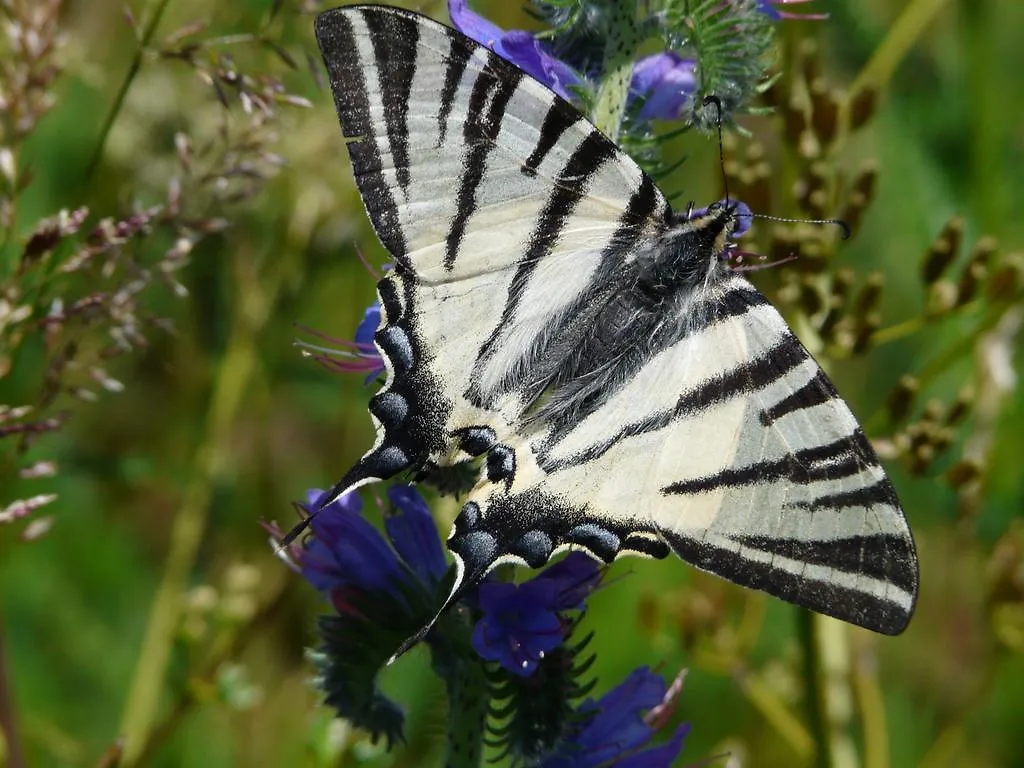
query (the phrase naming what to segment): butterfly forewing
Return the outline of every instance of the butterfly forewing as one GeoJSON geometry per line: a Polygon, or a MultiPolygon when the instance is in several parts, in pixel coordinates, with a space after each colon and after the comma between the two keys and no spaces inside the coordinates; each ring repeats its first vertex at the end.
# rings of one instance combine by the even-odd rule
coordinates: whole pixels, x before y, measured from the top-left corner
{"type": "Polygon", "coordinates": [[[893,489],[846,404],[773,307],[745,280],[729,273],[718,258],[735,220],[727,206],[689,223],[676,220],[655,184],[572,106],[486,48],[423,16],[383,6],[359,6],[326,12],[317,20],[317,32],[359,191],[374,227],[397,264],[379,283],[383,320],[375,338],[388,366],[388,381],[370,403],[379,434],[375,445],[335,488],[335,493],[406,470],[482,456],[481,475],[448,540],[460,571],[453,596],[504,560],[539,566],[560,549],[574,546],[606,561],[629,552],[662,557],[671,550],[693,564],[736,582],[878,631],[899,633],[909,621],[917,591],[914,546],[893,489]]]}

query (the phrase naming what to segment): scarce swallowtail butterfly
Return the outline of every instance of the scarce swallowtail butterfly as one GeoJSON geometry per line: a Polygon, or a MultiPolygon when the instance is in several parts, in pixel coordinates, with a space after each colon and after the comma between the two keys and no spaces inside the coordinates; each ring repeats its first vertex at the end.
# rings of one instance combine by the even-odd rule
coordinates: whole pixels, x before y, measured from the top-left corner
{"type": "Polygon", "coordinates": [[[892,485],[849,408],[771,303],[722,258],[738,223],[735,205],[719,205],[692,219],[676,214],[651,179],[571,105],[484,46],[424,16],[392,7],[354,6],[323,13],[315,28],[358,188],[372,224],[395,264],[377,284],[382,318],[374,339],[386,364],[386,382],[368,406],[378,432],[375,444],[322,500],[401,473],[479,459],[481,472],[447,540],[458,570],[448,604],[497,564],[512,562],[539,568],[560,550],[574,547],[607,562],[627,553],[662,558],[670,553],[726,579],[879,632],[895,634],[905,629],[915,605],[918,575],[914,544],[892,485]]]}

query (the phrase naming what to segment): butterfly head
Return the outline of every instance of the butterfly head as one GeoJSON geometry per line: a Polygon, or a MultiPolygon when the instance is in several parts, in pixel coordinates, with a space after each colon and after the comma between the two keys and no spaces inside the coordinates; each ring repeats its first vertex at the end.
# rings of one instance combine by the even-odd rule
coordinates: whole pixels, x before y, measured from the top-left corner
{"type": "Polygon", "coordinates": [[[728,266],[730,255],[735,249],[735,240],[748,231],[752,215],[747,205],[738,201],[726,199],[713,203],[706,208],[696,209],[691,206],[679,219],[681,232],[695,247],[693,252],[699,254],[704,262],[703,267],[713,274],[728,266]]]}

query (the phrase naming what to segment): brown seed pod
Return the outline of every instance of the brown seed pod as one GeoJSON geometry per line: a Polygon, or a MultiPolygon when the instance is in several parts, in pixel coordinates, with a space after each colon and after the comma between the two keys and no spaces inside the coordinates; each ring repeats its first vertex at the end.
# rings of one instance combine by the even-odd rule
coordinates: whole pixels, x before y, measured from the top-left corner
{"type": "Polygon", "coordinates": [[[890,419],[896,423],[904,421],[909,415],[919,392],[920,384],[917,378],[908,374],[901,377],[888,397],[887,405],[890,419]]]}
{"type": "Polygon", "coordinates": [[[947,222],[942,231],[929,247],[922,265],[922,278],[925,284],[930,284],[939,279],[956,257],[959,251],[963,235],[964,221],[962,217],[952,217],[947,222]]]}
{"type": "Polygon", "coordinates": [[[873,85],[865,85],[850,97],[849,110],[849,127],[851,131],[857,130],[865,125],[875,115],[879,95],[878,91],[873,85]]]}

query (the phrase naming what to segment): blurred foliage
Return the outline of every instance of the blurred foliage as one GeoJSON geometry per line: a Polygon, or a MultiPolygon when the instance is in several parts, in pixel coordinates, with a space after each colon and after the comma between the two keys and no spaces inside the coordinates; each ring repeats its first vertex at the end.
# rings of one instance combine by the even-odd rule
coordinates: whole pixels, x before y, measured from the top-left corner
{"type": "MultiPolygon", "coordinates": [[[[407,750],[393,757],[319,708],[304,655],[323,604],[274,558],[259,519],[294,520],[289,501],[337,479],[373,440],[363,381],[326,371],[294,347],[295,322],[340,337],[351,335],[373,295],[373,280],[356,255],[386,262],[359,203],[311,37],[313,2],[159,0],[125,9],[116,1],[1,0],[0,187],[0,653],[0,722],[20,735],[0,749],[0,765],[115,765],[119,759],[151,765],[430,765],[440,760],[442,694],[416,651],[389,672],[384,685],[410,708],[407,750]]],[[[602,629],[593,640],[600,691],[642,662],[689,670],[679,714],[695,724],[684,753],[691,762],[727,752],[736,766],[812,765],[816,734],[828,733],[832,765],[1012,766],[1024,764],[1024,484],[1016,462],[1024,450],[1024,408],[1013,363],[1020,346],[1024,229],[1024,125],[1021,121],[1024,5],[1006,0],[821,2],[829,21],[784,23],[783,77],[765,96],[775,115],[743,120],[753,137],[729,139],[727,173],[734,192],[761,213],[845,217],[856,235],[840,246],[835,232],[758,222],[750,249],[796,262],[755,274],[822,360],[887,459],[918,542],[922,585],[917,613],[906,634],[892,639],[804,616],[788,605],[735,588],[675,561],[618,563],[621,578],[594,598],[583,626],[602,629]],[[821,680],[802,674],[811,647],[822,649],[821,680]],[[898,28],[910,50],[893,49],[898,28]]],[[[672,140],[671,151],[689,159],[662,185],[685,200],[716,200],[721,182],[715,144],[693,133],[672,140]]],[[[531,24],[516,4],[481,0],[473,6],[507,28],[531,24]]],[[[443,526],[456,511],[448,502],[436,506],[443,526]]],[[[445,18],[437,2],[419,10],[445,18]]]]}

